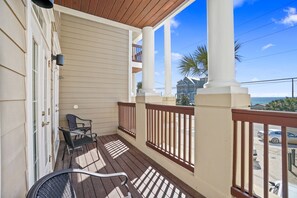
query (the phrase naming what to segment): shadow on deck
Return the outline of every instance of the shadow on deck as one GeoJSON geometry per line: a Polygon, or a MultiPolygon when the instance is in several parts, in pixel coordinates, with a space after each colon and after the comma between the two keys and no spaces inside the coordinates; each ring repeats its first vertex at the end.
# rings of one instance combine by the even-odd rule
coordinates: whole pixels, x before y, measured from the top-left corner
{"type": "MultiPolygon", "coordinates": [[[[73,168],[82,168],[88,171],[102,173],[126,172],[130,180],[129,185],[130,192],[134,198],[143,197],[193,197],[198,198],[202,196],[166,170],[119,136],[117,135],[110,135],[98,137],[99,159],[97,154],[95,145],[88,145],[87,148],[79,149],[74,152],[72,163],[73,168]]],[[[95,178],[83,175],[77,175],[73,178],[75,182],[74,185],[78,197],[124,197],[127,193],[125,188],[121,187],[121,178],[102,178],[104,179],[95,178]]],[[[56,165],[55,170],[58,170],[68,168],[70,160],[69,155],[65,154],[65,159],[62,161],[64,142],[61,142],[56,165]]]]}

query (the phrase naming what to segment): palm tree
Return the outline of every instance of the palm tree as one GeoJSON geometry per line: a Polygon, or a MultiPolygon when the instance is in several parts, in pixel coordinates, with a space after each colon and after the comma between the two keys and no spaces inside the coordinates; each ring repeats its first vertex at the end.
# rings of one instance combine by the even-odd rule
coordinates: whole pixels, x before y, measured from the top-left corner
{"type": "MultiPolygon", "coordinates": [[[[208,75],[208,66],[207,53],[207,49],[206,45],[202,45],[197,47],[193,54],[185,55],[181,59],[179,67],[181,74],[186,76],[190,75],[195,76],[208,75]]],[[[241,44],[237,41],[234,42],[235,59],[239,62],[241,62],[241,60],[242,56],[238,54],[239,49],[241,48],[241,44]]]]}

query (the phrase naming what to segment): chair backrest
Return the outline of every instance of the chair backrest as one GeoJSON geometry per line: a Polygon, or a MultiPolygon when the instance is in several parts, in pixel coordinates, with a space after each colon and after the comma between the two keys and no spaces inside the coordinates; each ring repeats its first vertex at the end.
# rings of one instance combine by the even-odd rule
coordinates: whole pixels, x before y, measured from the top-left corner
{"type": "Polygon", "coordinates": [[[129,187],[127,183],[129,179],[126,173],[123,172],[117,173],[104,174],[91,172],[81,169],[61,169],[63,170],[56,171],[44,176],[35,183],[30,189],[26,197],[27,198],[77,198],[75,191],[72,184],[76,181],[72,180],[72,174],[83,174],[100,178],[123,177],[124,177],[124,181],[120,184],[127,189],[127,194],[126,198],[131,198],[131,194],[129,191],[129,187]]]}
{"type": "Polygon", "coordinates": [[[65,142],[70,148],[74,148],[74,144],[72,139],[71,136],[70,131],[63,129],[65,128],[59,127],[59,130],[62,131],[64,138],[65,142]]]}
{"type": "Polygon", "coordinates": [[[71,173],[71,170],[67,169],[69,170],[64,170],[56,172],[51,173],[45,176],[39,180],[33,185],[28,193],[27,198],[47,198],[51,197],[68,198],[76,198],[76,194],[72,185],[71,181],[71,177],[69,173],[71,173]]]}
{"type": "Polygon", "coordinates": [[[75,130],[77,128],[77,124],[76,119],[78,117],[72,114],[67,114],[66,117],[68,124],[69,129],[71,130],[75,130]]]}

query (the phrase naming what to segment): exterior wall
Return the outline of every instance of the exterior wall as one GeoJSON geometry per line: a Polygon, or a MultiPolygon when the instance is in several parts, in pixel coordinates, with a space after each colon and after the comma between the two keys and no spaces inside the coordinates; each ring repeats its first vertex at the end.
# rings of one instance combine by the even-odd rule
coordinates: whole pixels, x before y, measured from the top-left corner
{"type": "Polygon", "coordinates": [[[0,174],[1,185],[0,192],[0,197],[24,197],[26,192],[26,168],[26,137],[25,126],[26,122],[25,109],[25,83],[26,71],[25,64],[26,42],[25,32],[26,28],[26,5],[25,1],[17,0],[1,0],[0,3],[0,84],[0,152],[1,150],[0,165],[1,169],[0,174]]]}
{"type": "Polygon", "coordinates": [[[80,117],[93,120],[93,131],[101,135],[115,133],[118,125],[118,110],[117,101],[128,101],[128,71],[129,59],[128,55],[129,51],[129,31],[75,17],[69,15],[61,14],[61,48],[65,58],[65,63],[60,72],[60,126],[67,126],[65,115],[69,113],[75,114],[80,117]],[[78,109],[74,109],[74,105],[78,105],[78,109]]]}

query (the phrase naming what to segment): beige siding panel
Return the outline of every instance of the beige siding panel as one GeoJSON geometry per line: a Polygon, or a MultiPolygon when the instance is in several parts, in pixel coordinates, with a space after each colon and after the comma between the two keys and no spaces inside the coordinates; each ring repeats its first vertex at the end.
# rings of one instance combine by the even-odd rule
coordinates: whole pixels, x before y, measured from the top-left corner
{"type": "MultiPolygon", "coordinates": [[[[123,75],[123,72],[127,72],[124,69],[120,70],[122,68],[116,69],[109,68],[111,67],[108,65],[106,65],[110,67],[103,68],[105,69],[103,70],[101,69],[96,66],[89,66],[83,65],[85,66],[80,66],[72,65],[71,68],[64,69],[64,71],[68,73],[69,72],[84,72],[88,70],[92,70],[92,73],[96,73],[107,74],[123,75]]],[[[97,64],[96,64],[94,65],[99,65],[97,64]]]]}
{"type": "Polygon", "coordinates": [[[25,41],[26,11],[24,1],[18,0],[0,0],[0,139],[1,143],[0,178],[1,180],[0,197],[25,197],[26,190],[26,159],[25,112],[25,74],[26,70],[25,65],[26,39],[25,41]]]}
{"type": "Polygon", "coordinates": [[[8,35],[25,53],[26,49],[25,38],[24,29],[21,24],[17,19],[8,6],[3,0],[2,0],[0,2],[0,29],[8,35]]]}
{"type": "Polygon", "coordinates": [[[66,22],[73,22],[77,24],[87,25],[92,27],[95,28],[107,30],[112,32],[116,32],[122,34],[123,34],[123,30],[116,27],[111,26],[98,23],[95,23],[92,21],[85,20],[77,17],[73,17],[68,15],[63,15],[63,21],[66,22]]]}
{"type": "Polygon", "coordinates": [[[106,49],[105,46],[101,46],[100,48],[91,47],[78,44],[74,44],[70,43],[66,44],[67,43],[63,43],[62,48],[64,48],[64,50],[65,54],[69,53],[70,54],[76,54],[82,56],[89,57],[108,58],[114,59],[118,59],[118,57],[127,57],[128,55],[128,53],[114,50],[106,49]]]}
{"type": "MultiPolygon", "coordinates": [[[[128,31],[124,32],[118,28],[108,28],[108,25],[100,24],[98,22],[98,26],[96,25],[90,25],[94,23],[95,22],[88,21],[92,23],[91,24],[81,23],[74,21],[70,21],[63,19],[65,18],[64,16],[66,15],[62,15],[62,26],[65,27],[73,27],[77,28],[78,31],[82,30],[85,31],[89,31],[87,32],[103,35],[110,35],[114,37],[125,39],[128,35],[128,31]],[[120,31],[115,31],[113,30],[117,29],[120,31]]],[[[88,20],[81,19],[81,20],[86,21],[88,20]]]]}
{"type": "Polygon", "coordinates": [[[25,75],[25,55],[23,51],[2,32],[0,30],[0,44],[1,42],[0,49],[0,65],[4,66],[19,73],[23,75],[25,75]],[[13,53],[13,57],[11,56],[13,53]]]}
{"type": "Polygon", "coordinates": [[[94,38],[80,34],[75,33],[69,34],[70,33],[65,31],[61,33],[61,35],[65,41],[66,42],[70,42],[77,41],[78,38],[80,42],[84,42],[85,45],[95,45],[97,46],[106,45],[114,47],[122,47],[126,46],[127,42],[123,42],[122,40],[119,41],[109,40],[101,38],[96,38],[96,40],[94,40],[94,38]]]}
{"type": "Polygon", "coordinates": [[[17,127],[18,127],[25,124],[25,102],[23,101],[6,101],[4,102],[0,102],[0,107],[2,116],[0,117],[1,121],[0,122],[3,124],[1,125],[2,135],[4,135],[6,134],[17,127]]]}
{"type": "Polygon", "coordinates": [[[22,76],[14,72],[4,68],[0,66],[0,91],[1,89],[0,96],[0,101],[3,100],[24,100],[25,98],[25,78],[22,76]]]}
{"type": "Polygon", "coordinates": [[[9,132],[9,133],[2,137],[2,149],[1,153],[2,157],[2,165],[1,169],[2,175],[2,188],[1,197],[25,197],[26,189],[26,161],[25,144],[26,142],[24,125],[9,132]]]}
{"type": "Polygon", "coordinates": [[[10,7],[13,11],[17,18],[21,23],[24,28],[26,27],[26,16],[25,12],[26,10],[24,2],[19,0],[5,0],[6,2],[10,7]]]}
{"type": "MultiPolygon", "coordinates": [[[[104,81],[104,79],[101,79],[105,77],[106,73],[91,72],[87,72],[83,73],[78,71],[67,71],[67,78],[63,78],[66,80],[70,80],[69,76],[70,77],[78,77],[82,80],[86,79],[87,80],[92,79],[96,79],[100,81],[98,82],[104,81]]],[[[122,75],[118,74],[114,74],[113,78],[107,79],[112,82],[110,83],[116,83],[113,81],[120,79],[123,74],[122,75]]],[[[61,74],[63,75],[65,72],[61,74]]],[[[116,71],[118,70],[113,70],[116,71]]],[[[92,80],[91,82],[93,82],[92,80]]]]}
{"type": "Polygon", "coordinates": [[[117,46],[111,45],[108,43],[103,43],[95,42],[80,40],[77,41],[77,39],[67,37],[63,37],[64,42],[63,43],[69,48],[75,49],[79,48],[79,49],[92,52],[93,50],[97,51],[98,50],[104,50],[106,54],[107,53],[113,53],[111,54],[117,53],[121,53],[127,55],[127,51],[125,50],[123,50],[126,45],[127,47],[126,43],[124,44],[120,44],[117,46]]]}
{"type": "MultiPolygon", "coordinates": [[[[110,66],[118,66],[118,64],[122,64],[122,61],[120,60],[110,59],[104,58],[106,59],[101,58],[97,58],[93,57],[91,61],[89,57],[78,55],[67,54],[67,58],[66,55],[64,52],[65,58],[65,64],[84,67],[84,66],[88,67],[93,66],[98,67],[98,63],[99,64],[103,67],[105,66],[105,68],[115,68],[110,66]]],[[[66,69],[71,69],[71,67],[70,67],[66,69]]],[[[77,54],[79,54],[78,51],[77,54]]]]}
{"type": "Polygon", "coordinates": [[[101,29],[91,28],[88,26],[72,23],[64,23],[63,21],[62,27],[63,25],[63,30],[61,31],[67,31],[67,32],[71,31],[72,33],[73,29],[77,30],[74,32],[80,34],[84,35],[88,35],[93,34],[95,39],[96,38],[106,39],[110,41],[117,41],[121,43],[122,43],[126,42],[121,39],[125,39],[128,35],[116,33],[101,29]],[[111,36],[113,37],[110,37],[111,36]]]}
{"type": "Polygon", "coordinates": [[[79,29],[75,27],[64,26],[64,24],[62,24],[61,32],[62,38],[65,34],[67,38],[68,37],[71,37],[72,35],[79,34],[83,36],[91,36],[94,40],[96,43],[97,39],[104,39],[107,41],[111,42],[111,43],[115,42],[119,43],[123,43],[128,42],[120,38],[115,35],[101,34],[97,32],[96,33],[87,31],[88,30],[80,29],[79,29]]]}
{"type": "Polygon", "coordinates": [[[128,97],[128,31],[102,24],[66,15],[62,15],[61,38],[61,43],[62,51],[65,56],[65,64],[61,71],[60,90],[60,125],[65,125],[65,114],[72,113],[84,118],[93,119],[93,131],[101,135],[106,134],[115,133],[118,125],[118,110],[117,101],[127,101],[128,97]],[[74,105],[78,105],[78,109],[73,108],[74,105]]]}

